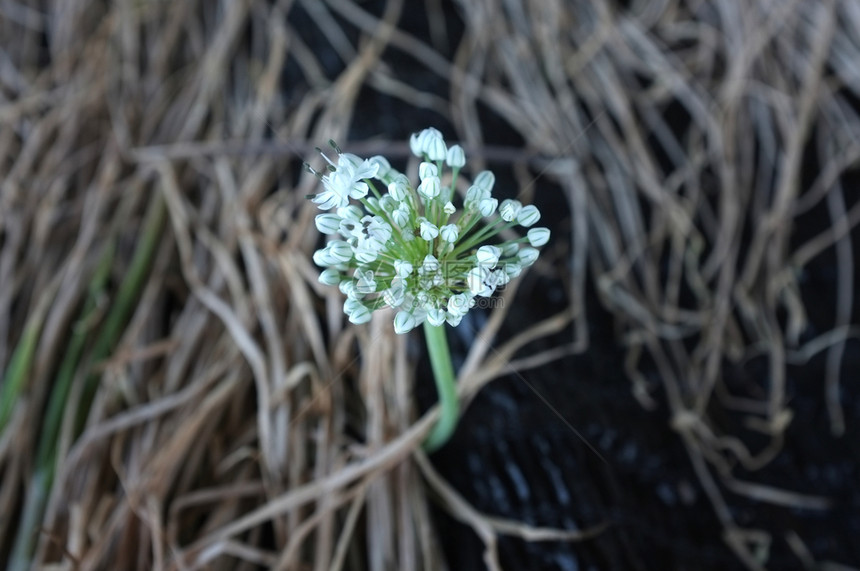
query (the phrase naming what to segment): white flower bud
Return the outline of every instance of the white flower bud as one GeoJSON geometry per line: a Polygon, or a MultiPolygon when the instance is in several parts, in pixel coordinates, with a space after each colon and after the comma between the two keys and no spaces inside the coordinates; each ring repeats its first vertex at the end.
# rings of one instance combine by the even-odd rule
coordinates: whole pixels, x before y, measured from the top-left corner
{"type": "Polygon", "coordinates": [[[423,132],[419,133],[413,133],[410,137],[409,144],[411,152],[417,157],[422,157],[422,144],[421,135],[423,135],[423,132]]]}
{"type": "MultiPolygon", "coordinates": [[[[356,302],[355,287],[355,283],[351,280],[342,280],[338,285],[340,292],[348,297],[347,302],[356,302]]],[[[344,310],[348,314],[346,303],[345,301],[344,310]]]]}
{"type": "Polygon", "coordinates": [[[451,296],[448,301],[447,308],[449,314],[461,316],[468,312],[468,311],[471,306],[472,298],[464,293],[460,293],[451,296]]]}
{"type": "Polygon", "coordinates": [[[438,270],[440,265],[438,259],[434,256],[429,254],[424,257],[421,269],[425,274],[435,272],[438,270]]]}
{"type": "Polygon", "coordinates": [[[491,216],[495,211],[498,205],[498,200],[494,198],[483,198],[478,204],[478,209],[482,216],[487,217],[491,216]]]}
{"type": "Polygon", "coordinates": [[[320,233],[327,235],[335,234],[339,228],[341,219],[337,214],[326,213],[315,216],[315,223],[316,227],[320,233]]]}
{"type": "Polygon", "coordinates": [[[456,224],[448,224],[440,227],[440,234],[443,240],[450,243],[454,243],[458,238],[459,230],[456,224]]]}
{"type": "Polygon", "coordinates": [[[360,305],[355,308],[351,313],[348,313],[348,319],[351,323],[356,324],[361,324],[369,322],[371,318],[371,311],[365,305],[360,305]]]}
{"type": "Polygon", "coordinates": [[[439,195],[441,191],[441,180],[437,177],[433,176],[422,180],[417,190],[418,190],[419,194],[426,199],[432,199],[439,195]]]}
{"type": "Polygon", "coordinates": [[[446,322],[452,327],[457,327],[460,323],[462,321],[463,315],[453,315],[449,313],[446,316],[446,322]]]}
{"type": "Polygon", "coordinates": [[[406,289],[405,280],[399,277],[395,277],[391,282],[391,284],[389,288],[383,292],[383,299],[386,304],[391,307],[399,307],[403,302],[405,297],[406,289]]]}
{"type": "Polygon", "coordinates": [[[363,210],[356,205],[350,205],[338,208],[336,212],[338,216],[344,219],[356,221],[360,221],[361,218],[364,214],[363,210]]]}
{"type": "Polygon", "coordinates": [[[398,203],[390,194],[382,195],[382,199],[380,200],[380,204],[383,210],[390,213],[398,207],[398,203]]]}
{"type": "Polygon", "coordinates": [[[427,241],[430,241],[434,239],[438,236],[439,232],[438,228],[434,224],[430,223],[427,219],[421,217],[419,226],[420,230],[420,234],[423,239],[427,241]]]}
{"type": "Polygon", "coordinates": [[[422,181],[429,177],[438,177],[438,170],[436,165],[432,163],[428,162],[422,162],[419,166],[419,179],[422,181]]]}
{"type": "Polygon", "coordinates": [[[392,198],[399,202],[405,201],[408,196],[409,180],[404,174],[398,174],[391,183],[388,184],[388,191],[392,198]]]}
{"type": "Polygon", "coordinates": [[[518,223],[525,227],[529,227],[535,224],[540,218],[540,213],[534,205],[529,205],[522,208],[518,214],[516,219],[518,223]]]}
{"type": "Polygon", "coordinates": [[[448,149],[446,157],[446,164],[451,168],[459,169],[465,165],[466,160],[464,151],[460,145],[453,145],[448,149]]]}
{"type": "Polygon", "coordinates": [[[499,213],[502,219],[507,222],[511,222],[516,218],[522,208],[522,204],[518,200],[505,199],[499,208],[499,213]]]}
{"type": "Polygon", "coordinates": [[[430,161],[441,161],[446,159],[447,153],[447,148],[441,134],[427,138],[424,149],[425,154],[430,161]]]}
{"type": "Polygon", "coordinates": [[[330,256],[339,263],[346,263],[352,258],[353,252],[352,247],[346,241],[332,241],[327,246],[330,256]]]}
{"type": "Polygon", "coordinates": [[[439,326],[446,322],[445,312],[441,309],[432,308],[428,310],[426,319],[431,325],[435,326],[439,326]]]}
{"type": "Polygon", "coordinates": [[[326,246],[326,248],[315,251],[312,257],[313,261],[317,266],[324,267],[335,265],[338,263],[335,259],[330,256],[329,250],[326,246]]]}
{"type": "Polygon", "coordinates": [[[532,228],[526,233],[530,244],[534,247],[540,247],[546,244],[550,237],[550,230],[547,228],[542,227],[538,228],[532,228]]]}
{"type": "Polygon", "coordinates": [[[489,171],[483,171],[478,174],[474,180],[473,184],[480,187],[484,188],[486,191],[491,192],[493,188],[495,180],[495,177],[493,173],[489,171]]]}
{"type": "Polygon", "coordinates": [[[390,173],[392,169],[390,163],[384,156],[376,155],[367,160],[372,164],[375,164],[377,167],[377,178],[383,179],[387,177],[390,173]]]}
{"type": "Polygon", "coordinates": [[[501,245],[502,249],[502,253],[500,258],[508,258],[516,255],[519,249],[519,243],[512,241],[510,242],[506,242],[501,245]]]}
{"type": "Polygon", "coordinates": [[[456,212],[456,208],[454,206],[452,202],[449,201],[444,205],[443,209],[443,213],[444,212],[450,216],[450,215],[455,213],[456,212]]]}
{"type": "Polygon", "coordinates": [[[318,279],[320,283],[331,286],[337,285],[340,283],[341,277],[340,273],[336,269],[328,268],[321,272],[318,279]]]}
{"type": "Polygon", "coordinates": [[[476,253],[477,263],[482,266],[494,267],[497,263],[501,254],[501,249],[495,246],[489,245],[484,245],[479,248],[476,253]]]}
{"type": "Polygon", "coordinates": [[[486,198],[490,198],[490,193],[484,188],[478,185],[472,185],[467,191],[465,196],[464,203],[468,205],[473,204],[477,204],[482,200],[486,198]]]}
{"type": "Polygon", "coordinates": [[[352,313],[357,309],[363,305],[359,300],[352,297],[348,297],[350,298],[346,299],[343,305],[343,311],[348,315],[352,313]]]}
{"type": "Polygon", "coordinates": [[[359,268],[355,272],[356,283],[355,288],[355,292],[365,295],[376,292],[377,287],[377,283],[374,277],[373,271],[369,270],[363,270],[359,268]]]}
{"type": "Polygon", "coordinates": [[[410,217],[410,213],[409,208],[405,206],[402,202],[399,207],[392,212],[392,219],[398,226],[403,227],[408,225],[410,217]]]}
{"type": "Polygon", "coordinates": [[[507,263],[502,267],[509,279],[513,279],[517,277],[521,274],[522,268],[519,264],[515,263],[507,263]]]}
{"type": "Polygon", "coordinates": [[[406,311],[398,311],[394,318],[394,329],[396,334],[403,334],[413,329],[417,324],[415,317],[410,313],[406,311]]]}
{"type": "Polygon", "coordinates": [[[537,259],[539,255],[539,251],[533,248],[525,247],[519,251],[517,256],[519,262],[523,267],[527,267],[533,264],[537,259]]]}
{"type": "Polygon", "coordinates": [[[394,265],[395,272],[399,277],[404,278],[408,276],[413,272],[413,268],[412,264],[407,261],[401,260],[395,260],[394,265]]]}

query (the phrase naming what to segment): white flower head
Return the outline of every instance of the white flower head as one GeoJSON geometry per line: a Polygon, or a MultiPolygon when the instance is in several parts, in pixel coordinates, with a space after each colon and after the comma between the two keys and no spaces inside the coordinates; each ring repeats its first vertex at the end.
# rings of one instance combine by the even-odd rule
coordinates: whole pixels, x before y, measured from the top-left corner
{"type": "Polygon", "coordinates": [[[417,186],[404,174],[392,168],[385,157],[377,156],[367,160],[337,150],[336,164],[326,157],[329,167],[321,174],[308,167],[321,181],[322,190],[312,199],[324,212],[315,217],[314,223],[319,232],[334,238],[313,254],[313,261],[322,268],[319,279],[325,285],[336,285],[345,296],[344,311],[352,324],[367,323],[376,309],[386,307],[395,308],[394,329],[400,335],[420,325],[433,326],[458,325],[475,305],[476,296],[491,296],[537,259],[539,247],[547,243],[551,232],[546,228],[531,228],[541,216],[534,206],[523,206],[517,199],[500,202],[491,195],[496,178],[489,170],[478,173],[461,203],[456,192],[458,171],[465,166],[465,154],[459,145],[447,146],[439,130],[429,128],[410,137],[410,149],[424,161],[419,165],[417,186]],[[513,223],[529,228],[526,238],[500,238],[500,232],[511,232],[513,223]],[[452,182],[443,188],[442,180],[452,182]]]}

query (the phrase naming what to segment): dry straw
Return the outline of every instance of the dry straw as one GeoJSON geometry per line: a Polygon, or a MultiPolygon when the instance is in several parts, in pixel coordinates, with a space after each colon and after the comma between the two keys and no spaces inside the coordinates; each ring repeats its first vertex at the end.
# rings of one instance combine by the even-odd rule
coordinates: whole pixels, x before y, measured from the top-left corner
{"type": "MultiPolygon", "coordinates": [[[[385,137],[351,145],[349,138],[361,93],[379,94],[451,120],[471,157],[513,165],[528,203],[537,174],[560,185],[570,207],[571,243],[555,243],[552,266],[538,263],[535,270],[569,285],[570,309],[496,344],[493,340],[506,311],[498,308],[476,337],[461,373],[460,396],[466,400],[500,374],[522,371],[589,347],[583,292],[591,279],[617,323],[634,392],[646,408],[665,393],[675,428],[733,551],[748,568],[758,569],[773,537],[737,524],[726,500],[729,491],[774,505],[824,509],[829,503],[809,490],[786,490],[732,476],[738,462],[753,473],[778,455],[793,414],[786,390],[786,365],[825,351],[828,365],[820,390],[834,435],[845,431],[838,375],[846,340],[858,333],[850,318],[855,290],[851,236],[860,220],[860,205],[840,177],[860,162],[860,119],[847,97],[860,94],[860,14],[850,0],[813,2],[637,2],[632,13],[617,13],[607,3],[552,0],[481,0],[457,4],[466,29],[454,53],[443,46],[454,34],[432,0],[407,7],[427,14],[429,42],[397,28],[406,7],[402,0],[389,0],[379,16],[348,0],[116,2],[68,0],[50,3],[4,3],[0,13],[0,207],[0,554],[13,567],[149,569],[312,569],[439,569],[441,552],[429,515],[427,486],[485,542],[488,568],[500,569],[495,541],[500,533],[534,540],[572,540],[581,536],[487,517],[464,502],[421,456],[420,446],[437,413],[417,419],[404,338],[395,335],[386,317],[355,328],[342,317],[340,295],[321,286],[309,259],[315,246],[314,207],[303,199],[317,182],[299,168],[317,142],[335,138],[350,152],[406,158],[407,148],[385,137]],[[797,282],[800,271],[830,248],[836,252],[837,306],[832,328],[803,346],[800,336],[807,321],[797,282]],[[769,381],[758,397],[730,395],[722,381],[723,365],[757,353],[767,357],[769,381]],[[749,450],[736,433],[711,421],[713,407],[731,409],[770,440],[763,449],[749,450]],[[528,151],[497,146],[476,109],[489,108],[525,140],[528,151]],[[830,226],[799,245],[792,241],[797,218],[820,204],[830,214],[830,226]],[[573,344],[538,354],[517,354],[525,344],[572,326],[573,344]],[[435,82],[450,81],[450,93],[425,93],[408,81],[416,67],[435,82]],[[810,189],[801,186],[802,155],[811,146],[822,160],[810,189]],[[642,374],[645,361],[658,367],[661,386],[654,386],[642,374]],[[680,131],[665,116],[671,107],[685,125],[680,131]],[[295,26],[312,27],[315,46],[295,26]]],[[[802,535],[793,534],[790,545],[809,562],[802,535]]]]}

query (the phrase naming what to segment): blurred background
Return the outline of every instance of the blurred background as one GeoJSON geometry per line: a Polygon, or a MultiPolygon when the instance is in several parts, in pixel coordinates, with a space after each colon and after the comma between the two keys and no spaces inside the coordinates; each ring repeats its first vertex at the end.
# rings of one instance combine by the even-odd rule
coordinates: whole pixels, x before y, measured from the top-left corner
{"type": "Polygon", "coordinates": [[[508,569],[846,569],[860,567],[860,310],[854,299],[860,277],[860,5],[850,0],[784,1],[374,0],[0,0],[0,567],[12,569],[508,569]],[[395,336],[387,313],[360,327],[345,321],[340,293],[320,285],[309,254],[321,243],[308,199],[318,182],[301,165],[323,166],[315,149],[333,139],[348,153],[382,155],[414,176],[407,137],[430,125],[467,150],[467,177],[489,167],[496,175],[496,194],[536,204],[554,235],[537,265],[503,292],[494,309],[477,309],[449,335],[465,411],[453,440],[429,459],[419,447],[433,420],[436,396],[421,335],[395,336]]]}

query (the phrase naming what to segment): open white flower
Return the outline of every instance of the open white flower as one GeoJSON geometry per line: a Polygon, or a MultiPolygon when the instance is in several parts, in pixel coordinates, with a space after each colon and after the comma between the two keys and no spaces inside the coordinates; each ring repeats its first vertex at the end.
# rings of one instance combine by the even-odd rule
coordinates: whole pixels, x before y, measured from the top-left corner
{"type": "MultiPolygon", "coordinates": [[[[363,180],[376,176],[380,164],[367,160],[363,161],[354,155],[339,153],[337,166],[323,155],[333,169],[330,173],[321,177],[324,190],[312,199],[322,210],[328,210],[339,207],[347,206],[350,198],[357,199],[364,198],[368,192],[368,184],[363,180]]],[[[310,170],[316,174],[316,171],[310,170]]]]}

